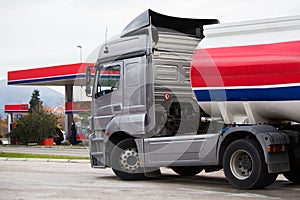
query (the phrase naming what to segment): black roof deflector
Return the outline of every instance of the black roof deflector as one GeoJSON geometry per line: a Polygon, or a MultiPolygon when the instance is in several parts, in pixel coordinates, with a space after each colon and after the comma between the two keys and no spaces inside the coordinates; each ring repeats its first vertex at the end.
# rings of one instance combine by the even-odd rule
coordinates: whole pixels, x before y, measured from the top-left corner
{"type": "Polygon", "coordinates": [[[136,18],[126,26],[122,33],[122,35],[132,32],[145,27],[152,25],[158,28],[161,28],[173,30],[186,34],[193,35],[197,36],[197,29],[201,28],[202,30],[203,25],[214,24],[216,24],[220,22],[216,19],[197,19],[183,18],[173,17],[157,13],[149,9],[148,10],[144,12],[136,18]]]}

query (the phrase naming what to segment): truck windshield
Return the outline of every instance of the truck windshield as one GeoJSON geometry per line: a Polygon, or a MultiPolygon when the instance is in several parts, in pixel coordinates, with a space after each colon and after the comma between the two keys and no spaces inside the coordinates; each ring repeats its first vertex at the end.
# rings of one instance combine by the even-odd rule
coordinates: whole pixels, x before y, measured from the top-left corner
{"type": "Polygon", "coordinates": [[[115,65],[113,66],[109,66],[101,68],[100,69],[97,73],[99,73],[98,77],[97,86],[97,96],[101,96],[112,92],[113,91],[118,89],[120,76],[120,65],[115,65]]]}

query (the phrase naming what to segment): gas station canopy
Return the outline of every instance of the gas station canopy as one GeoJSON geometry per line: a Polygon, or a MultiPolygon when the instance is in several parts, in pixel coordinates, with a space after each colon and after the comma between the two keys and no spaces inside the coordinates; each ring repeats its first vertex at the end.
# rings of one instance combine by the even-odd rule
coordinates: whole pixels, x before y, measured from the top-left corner
{"type": "Polygon", "coordinates": [[[8,72],[8,85],[37,85],[42,86],[40,85],[57,86],[66,86],[70,85],[83,86],[85,85],[85,71],[87,66],[93,66],[93,63],[76,63],[74,64],[70,64],[54,66],[38,68],[27,69],[23,70],[11,71],[8,72]]]}
{"type": "Polygon", "coordinates": [[[28,108],[29,108],[28,104],[7,104],[7,106],[6,104],[4,108],[5,112],[6,113],[24,113],[28,112],[28,108]]]}
{"type": "Polygon", "coordinates": [[[27,85],[50,86],[65,86],[66,115],[65,128],[66,134],[70,133],[71,124],[73,120],[73,114],[90,110],[90,102],[73,102],[73,86],[85,86],[85,72],[87,66],[94,66],[94,63],[77,63],[73,64],[70,64],[29,69],[13,71],[9,71],[7,81],[9,85],[27,85]]]}

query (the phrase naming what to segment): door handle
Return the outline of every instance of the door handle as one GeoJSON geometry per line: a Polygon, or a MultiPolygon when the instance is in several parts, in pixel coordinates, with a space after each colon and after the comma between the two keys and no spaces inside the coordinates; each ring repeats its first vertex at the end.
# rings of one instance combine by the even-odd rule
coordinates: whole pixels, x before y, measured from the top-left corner
{"type": "Polygon", "coordinates": [[[119,105],[115,105],[117,106],[113,106],[113,111],[116,112],[121,111],[121,106],[119,105]]]}

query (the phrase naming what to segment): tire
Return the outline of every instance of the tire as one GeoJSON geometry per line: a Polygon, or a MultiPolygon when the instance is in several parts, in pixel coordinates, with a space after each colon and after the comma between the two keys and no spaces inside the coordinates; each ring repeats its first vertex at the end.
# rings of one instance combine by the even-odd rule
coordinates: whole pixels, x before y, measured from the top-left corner
{"type": "Polygon", "coordinates": [[[236,188],[241,189],[249,189],[262,188],[267,186],[273,183],[277,179],[278,174],[269,174],[267,170],[267,166],[265,162],[263,153],[260,146],[255,141],[247,139],[240,139],[230,144],[225,151],[223,159],[223,166],[225,175],[229,183],[236,188]]]}
{"type": "Polygon", "coordinates": [[[203,170],[203,168],[196,166],[178,166],[174,167],[171,167],[172,170],[176,173],[181,176],[194,176],[199,173],[203,170]]]}
{"type": "Polygon", "coordinates": [[[143,170],[140,166],[140,162],[138,156],[137,148],[134,140],[130,138],[124,140],[120,142],[113,148],[110,159],[111,166],[115,174],[120,178],[124,180],[135,180],[144,179],[145,177],[143,170]]]}
{"type": "Polygon", "coordinates": [[[290,181],[296,184],[300,184],[300,171],[297,171],[292,169],[291,171],[284,173],[283,174],[285,177],[286,178],[290,181]]]}

